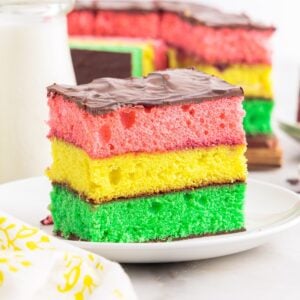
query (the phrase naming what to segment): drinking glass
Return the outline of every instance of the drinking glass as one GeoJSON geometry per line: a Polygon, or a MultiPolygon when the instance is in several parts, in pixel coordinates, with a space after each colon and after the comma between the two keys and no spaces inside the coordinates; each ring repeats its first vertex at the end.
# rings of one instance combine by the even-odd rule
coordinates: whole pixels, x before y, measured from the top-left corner
{"type": "Polygon", "coordinates": [[[50,160],[49,142],[46,137],[48,129],[46,124],[48,116],[46,87],[54,82],[68,84],[74,84],[75,80],[68,42],[66,14],[73,7],[73,1],[69,0],[44,0],[14,0],[2,1],[0,3],[0,182],[8,181],[33,176],[42,175],[50,160]]]}

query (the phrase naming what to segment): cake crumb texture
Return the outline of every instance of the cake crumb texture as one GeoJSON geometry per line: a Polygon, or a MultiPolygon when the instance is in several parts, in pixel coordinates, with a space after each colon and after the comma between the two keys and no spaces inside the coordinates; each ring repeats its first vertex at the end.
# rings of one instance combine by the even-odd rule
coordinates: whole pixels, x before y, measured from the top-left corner
{"type": "Polygon", "coordinates": [[[105,115],[93,115],[86,112],[74,103],[64,99],[63,96],[58,95],[53,98],[49,96],[50,118],[49,122],[50,128],[49,136],[59,138],[75,145],[83,149],[93,158],[102,158],[132,152],[151,152],[176,150],[199,147],[215,146],[220,144],[231,145],[245,144],[245,136],[242,124],[244,113],[241,105],[243,97],[234,97],[218,99],[213,101],[204,101],[200,103],[161,106],[148,108],[143,106],[129,107],[124,107],[105,115]]]}
{"type": "Polygon", "coordinates": [[[263,134],[268,135],[272,134],[272,127],[271,123],[272,113],[274,105],[274,101],[269,101],[257,99],[250,99],[252,100],[247,100],[243,102],[243,106],[246,112],[246,115],[243,121],[244,129],[247,134],[254,135],[263,134]]]}
{"type": "Polygon", "coordinates": [[[229,232],[244,229],[244,217],[243,210],[246,184],[241,183],[229,185],[215,186],[197,189],[138,198],[98,205],[92,205],[86,202],[76,194],[62,186],[54,185],[51,194],[51,209],[54,220],[54,231],[60,233],[63,237],[68,238],[75,236],[80,239],[96,242],[141,242],[157,240],[169,240],[199,235],[214,234],[221,232],[229,232]]]}
{"type": "Polygon", "coordinates": [[[53,164],[47,172],[49,177],[53,182],[66,184],[75,190],[91,199],[95,202],[100,202],[109,201],[113,199],[122,198],[133,197],[145,194],[160,193],[175,190],[179,190],[188,187],[196,187],[214,184],[232,183],[236,181],[245,181],[246,175],[246,161],[244,155],[246,149],[246,145],[230,146],[223,145],[214,147],[199,148],[179,151],[173,151],[158,153],[129,153],[104,159],[92,159],[82,150],[72,145],[60,140],[52,139],[52,146],[53,164]]]}

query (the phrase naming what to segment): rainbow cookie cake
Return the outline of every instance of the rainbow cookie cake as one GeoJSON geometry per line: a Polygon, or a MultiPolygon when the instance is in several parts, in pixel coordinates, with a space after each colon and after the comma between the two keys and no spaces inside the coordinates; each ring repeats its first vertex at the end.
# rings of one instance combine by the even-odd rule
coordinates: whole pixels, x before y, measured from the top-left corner
{"type": "MultiPolygon", "coordinates": [[[[124,68],[128,70],[126,75],[141,76],[158,69],[170,68],[178,68],[195,67],[199,70],[216,76],[234,85],[242,86],[245,93],[245,100],[243,104],[246,114],[243,125],[247,136],[248,146],[247,154],[248,162],[251,167],[264,166],[281,166],[282,153],[273,132],[271,120],[274,104],[271,74],[272,66],[270,41],[275,31],[274,27],[255,22],[244,14],[234,14],[221,11],[211,7],[187,1],[136,1],[132,0],[122,1],[95,1],[76,1],[76,9],[68,15],[68,21],[69,34],[72,38],[83,39],[90,37],[97,39],[105,39],[117,38],[124,47],[133,47],[135,39],[139,39],[153,48],[153,42],[156,46],[152,56],[157,61],[163,61],[158,68],[148,58],[148,64],[153,68],[144,68],[145,60],[135,55],[135,59],[131,66],[131,75],[129,69],[128,56],[126,67],[124,67],[124,53],[113,64],[98,52],[98,65],[93,57],[85,56],[85,62],[91,62],[92,67],[86,68],[83,73],[87,74],[98,68],[99,75],[93,77],[91,73],[88,79],[100,76],[125,77],[124,68]],[[107,61],[105,72],[102,72],[103,66],[103,60],[107,61]],[[134,71],[139,64],[139,72],[134,71]],[[168,55],[168,64],[164,62],[168,55]]],[[[73,59],[76,73],[78,70],[77,63],[73,59]]],[[[116,57],[116,47],[111,55],[116,57]]],[[[84,80],[85,84],[91,80],[84,80]]]]}
{"type": "Polygon", "coordinates": [[[242,106],[243,92],[241,88],[229,84],[215,77],[190,69],[176,69],[155,72],[144,78],[132,78],[126,79],[104,78],[95,80],[88,84],[75,86],[53,85],[48,88],[50,115],[49,125],[50,129],[49,137],[52,145],[53,162],[47,173],[53,185],[51,196],[51,210],[54,222],[54,231],[64,237],[99,242],[142,242],[158,240],[167,240],[234,232],[244,230],[244,200],[246,184],[245,134],[242,125],[244,114],[242,106]]]}

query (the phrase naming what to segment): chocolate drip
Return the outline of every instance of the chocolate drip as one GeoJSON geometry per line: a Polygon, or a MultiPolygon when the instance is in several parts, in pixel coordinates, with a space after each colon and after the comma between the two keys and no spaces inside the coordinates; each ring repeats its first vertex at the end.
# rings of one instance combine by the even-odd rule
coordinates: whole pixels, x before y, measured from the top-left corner
{"type": "Polygon", "coordinates": [[[118,109],[125,106],[138,106],[151,107],[159,105],[165,105],[180,104],[218,99],[225,97],[238,96],[243,96],[243,91],[241,87],[235,86],[213,76],[190,69],[171,69],[154,72],[143,78],[129,78],[125,79],[109,78],[103,78],[97,79],[88,84],[76,86],[71,86],[54,84],[48,87],[48,92],[49,96],[61,95],[75,103],[80,107],[94,114],[104,114],[118,109]]]}
{"type": "Polygon", "coordinates": [[[192,23],[198,24],[202,24],[206,26],[213,27],[222,27],[255,29],[264,30],[273,30],[276,29],[272,26],[267,26],[263,24],[256,22],[252,21],[246,14],[242,13],[232,13],[224,12],[216,8],[196,3],[190,3],[182,1],[159,1],[159,5],[160,9],[166,12],[174,12],[178,14],[192,23]]]}

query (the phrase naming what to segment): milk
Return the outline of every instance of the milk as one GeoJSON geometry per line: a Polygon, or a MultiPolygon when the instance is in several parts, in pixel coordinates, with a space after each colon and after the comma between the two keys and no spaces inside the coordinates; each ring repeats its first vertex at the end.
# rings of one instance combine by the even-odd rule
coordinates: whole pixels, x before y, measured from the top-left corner
{"type": "Polygon", "coordinates": [[[0,182],[33,176],[42,175],[50,162],[50,144],[46,137],[48,130],[46,122],[48,118],[46,87],[55,82],[69,84],[75,84],[75,79],[69,50],[65,15],[40,16],[40,12],[30,16],[30,12],[24,15],[0,14],[0,182]]]}

